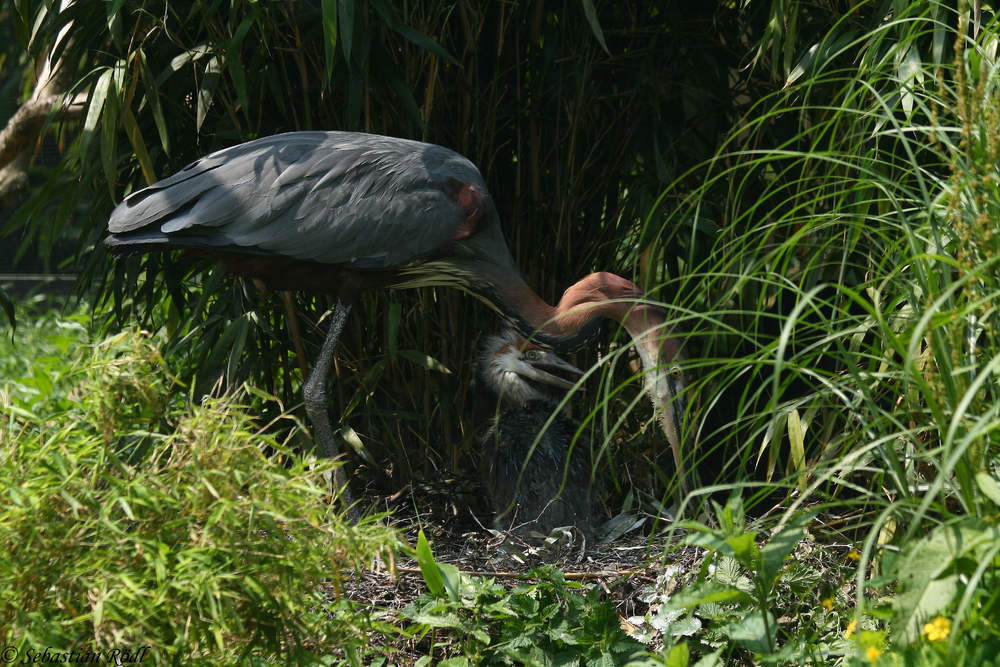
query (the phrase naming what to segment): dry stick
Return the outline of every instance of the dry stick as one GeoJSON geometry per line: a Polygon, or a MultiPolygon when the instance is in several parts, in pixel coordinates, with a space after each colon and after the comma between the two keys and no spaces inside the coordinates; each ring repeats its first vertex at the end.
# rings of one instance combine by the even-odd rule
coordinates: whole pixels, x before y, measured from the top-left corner
{"type": "MultiPolygon", "coordinates": [[[[619,577],[641,575],[646,569],[631,569],[627,570],[602,570],[590,572],[571,572],[562,574],[566,580],[580,580],[595,579],[605,577],[619,577]]],[[[511,578],[528,581],[538,581],[540,578],[513,571],[492,571],[458,570],[460,574],[471,576],[481,576],[511,578]]],[[[421,574],[421,569],[401,566],[396,566],[395,571],[410,574],[421,574]]],[[[388,571],[378,573],[389,575],[388,571]]]]}
{"type": "Polygon", "coordinates": [[[297,358],[298,365],[302,374],[303,381],[309,377],[309,369],[306,362],[306,357],[302,340],[302,336],[294,306],[292,299],[292,293],[288,291],[281,291],[280,293],[282,302],[284,306],[289,330],[297,358]]]}

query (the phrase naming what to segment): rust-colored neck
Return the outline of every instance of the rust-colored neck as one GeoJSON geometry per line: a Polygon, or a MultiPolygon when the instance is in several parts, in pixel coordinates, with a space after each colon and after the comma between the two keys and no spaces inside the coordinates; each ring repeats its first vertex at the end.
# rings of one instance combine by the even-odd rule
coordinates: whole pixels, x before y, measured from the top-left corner
{"type": "MultiPolygon", "coordinates": [[[[614,274],[601,272],[588,275],[567,289],[557,305],[553,307],[544,301],[521,279],[509,280],[496,286],[496,294],[501,310],[524,335],[540,343],[561,349],[572,349],[581,345],[595,335],[602,319],[610,319],[624,324],[634,339],[644,331],[647,323],[630,314],[648,309],[643,306],[636,306],[636,301],[642,298],[643,293],[634,283],[614,274]]],[[[653,325],[662,323],[662,317],[653,325]]]]}

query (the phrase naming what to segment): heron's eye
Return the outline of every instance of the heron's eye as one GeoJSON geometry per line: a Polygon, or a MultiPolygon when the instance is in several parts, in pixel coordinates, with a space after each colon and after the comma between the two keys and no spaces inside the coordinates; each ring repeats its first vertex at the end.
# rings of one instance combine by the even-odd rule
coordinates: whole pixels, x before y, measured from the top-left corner
{"type": "Polygon", "coordinates": [[[682,378],[683,374],[680,368],[675,366],[670,369],[670,374],[673,379],[678,380],[682,378]]]}
{"type": "Polygon", "coordinates": [[[535,361],[539,359],[540,355],[539,351],[534,349],[524,351],[524,355],[525,359],[529,361],[535,361]]]}

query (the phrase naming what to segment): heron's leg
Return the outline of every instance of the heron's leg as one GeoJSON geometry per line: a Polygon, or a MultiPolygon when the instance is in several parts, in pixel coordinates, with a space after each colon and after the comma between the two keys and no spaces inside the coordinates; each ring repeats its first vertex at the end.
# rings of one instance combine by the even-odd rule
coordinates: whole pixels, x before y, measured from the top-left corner
{"type": "MultiPolygon", "coordinates": [[[[335,436],[332,429],[328,409],[326,382],[338,340],[350,311],[351,306],[338,299],[332,317],[330,327],[314,366],[303,387],[304,402],[307,414],[312,424],[317,442],[322,452],[330,458],[336,458],[339,454],[335,436]]],[[[334,470],[334,482],[340,493],[341,500],[349,509],[348,516],[355,521],[359,518],[357,509],[353,507],[353,498],[348,487],[346,473],[341,465],[334,470]]]]}

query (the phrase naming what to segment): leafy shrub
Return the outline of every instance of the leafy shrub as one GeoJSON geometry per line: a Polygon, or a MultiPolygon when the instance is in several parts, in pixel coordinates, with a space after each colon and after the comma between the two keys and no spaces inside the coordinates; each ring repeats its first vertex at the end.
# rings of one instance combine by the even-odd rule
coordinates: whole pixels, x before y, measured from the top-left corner
{"type": "Polygon", "coordinates": [[[10,383],[0,426],[0,494],[6,499],[0,514],[0,621],[4,641],[21,651],[83,647],[94,651],[149,646],[149,655],[158,662],[241,655],[277,656],[295,663],[330,648],[361,644],[368,617],[354,610],[329,614],[323,590],[338,591],[346,573],[381,555],[388,561],[398,542],[393,532],[370,521],[347,526],[331,505],[327,481],[333,464],[296,454],[282,441],[262,431],[233,397],[210,400],[199,406],[176,411],[169,377],[147,336],[130,332],[95,346],[51,382],[47,390],[64,397],[54,402],[35,392],[27,402],[15,382],[10,383]],[[172,429],[156,429],[165,421],[177,421],[172,429]]]}

